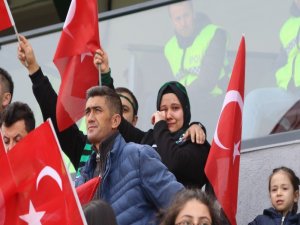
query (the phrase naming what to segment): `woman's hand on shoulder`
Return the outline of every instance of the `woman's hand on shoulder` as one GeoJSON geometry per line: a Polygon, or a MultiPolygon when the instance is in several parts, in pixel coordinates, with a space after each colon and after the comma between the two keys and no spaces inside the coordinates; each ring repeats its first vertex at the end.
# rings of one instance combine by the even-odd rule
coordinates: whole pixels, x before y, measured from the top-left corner
{"type": "Polygon", "coordinates": [[[205,142],[206,138],[205,132],[199,124],[192,124],[187,130],[184,135],[183,139],[187,140],[190,139],[192,143],[203,144],[205,142]]]}

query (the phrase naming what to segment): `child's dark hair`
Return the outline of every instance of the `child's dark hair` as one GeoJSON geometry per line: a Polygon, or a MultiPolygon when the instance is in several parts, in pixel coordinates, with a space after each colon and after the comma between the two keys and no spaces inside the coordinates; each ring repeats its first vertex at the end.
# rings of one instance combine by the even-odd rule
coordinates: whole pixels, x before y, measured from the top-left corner
{"type": "MultiPolygon", "coordinates": [[[[271,180],[274,175],[275,174],[281,171],[286,173],[290,180],[292,184],[294,191],[299,191],[299,187],[300,183],[299,177],[296,176],[295,172],[291,169],[287,167],[282,166],[282,167],[275,168],[269,178],[269,193],[271,190],[271,180]]],[[[295,202],[292,209],[292,213],[297,213],[298,209],[298,202],[295,202]]]]}
{"type": "Polygon", "coordinates": [[[194,199],[200,202],[205,205],[208,209],[212,220],[212,225],[219,225],[220,223],[220,216],[219,218],[220,213],[219,210],[216,205],[214,200],[210,196],[203,192],[199,189],[183,189],[182,191],[178,192],[173,200],[171,205],[167,210],[163,211],[161,211],[159,216],[158,217],[160,221],[160,225],[174,225],[175,223],[176,218],[187,202],[194,199]]]}

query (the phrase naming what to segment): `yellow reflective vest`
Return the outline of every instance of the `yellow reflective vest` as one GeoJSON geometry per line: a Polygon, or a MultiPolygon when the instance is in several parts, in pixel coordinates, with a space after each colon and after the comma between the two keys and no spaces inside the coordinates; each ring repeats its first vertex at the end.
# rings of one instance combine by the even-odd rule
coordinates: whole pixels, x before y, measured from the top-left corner
{"type": "Polygon", "coordinates": [[[277,70],[276,75],[275,74],[278,87],[282,88],[286,90],[289,84],[293,78],[293,82],[296,88],[300,86],[300,17],[293,17],[288,19],[282,27],[280,33],[280,40],[285,51],[287,56],[287,60],[286,64],[277,70]]]}
{"type": "MultiPolygon", "coordinates": [[[[195,39],[192,45],[185,50],[180,47],[176,37],[172,37],[167,43],[164,50],[165,55],[170,65],[173,74],[180,83],[187,87],[193,83],[197,79],[202,79],[199,76],[201,69],[202,62],[208,48],[218,28],[216,25],[210,24],[205,27],[202,30],[195,39]]],[[[222,94],[222,90],[216,85],[211,92],[212,95],[217,95],[222,94]]],[[[221,75],[224,76],[224,74],[221,75]]]]}

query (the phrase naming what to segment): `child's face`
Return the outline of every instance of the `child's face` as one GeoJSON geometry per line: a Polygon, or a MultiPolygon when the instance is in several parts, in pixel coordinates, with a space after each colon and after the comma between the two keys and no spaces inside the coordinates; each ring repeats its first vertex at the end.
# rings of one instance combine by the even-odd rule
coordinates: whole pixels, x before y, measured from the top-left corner
{"type": "Polygon", "coordinates": [[[294,189],[290,180],[288,176],[285,172],[281,171],[279,171],[272,176],[270,187],[270,196],[273,207],[284,216],[292,209],[294,202],[298,202],[299,195],[299,191],[294,191],[294,189]]]}

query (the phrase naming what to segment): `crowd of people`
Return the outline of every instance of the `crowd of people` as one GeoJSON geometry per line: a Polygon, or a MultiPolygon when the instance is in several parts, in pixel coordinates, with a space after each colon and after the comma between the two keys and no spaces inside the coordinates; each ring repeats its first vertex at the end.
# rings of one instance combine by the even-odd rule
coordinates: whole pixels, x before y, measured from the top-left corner
{"type": "MultiPolygon", "coordinates": [[[[193,9],[188,1],[170,7],[170,16],[175,21],[176,35],[165,45],[165,53],[177,81],[169,81],[162,85],[157,94],[156,109],[151,118],[153,127],[147,131],[142,131],[137,127],[139,103],[133,93],[125,87],[114,87],[114,81],[111,72],[107,53],[101,48],[94,53],[94,66],[101,71],[101,86],[90,87],[87,91],[85,108],[84,112],[86,135],[75,124],[63,131],[58,130],[56,115],[57,95],[47,77],[38,63],[32,47],[27,39],[21,35],[18,50],[18,58],[27,70],[32,84],[33,93],[40,107],[44,121],[51,117],[61,148],[78,171],[74,184],[77,187],[96,177],[101,177],[101,181],[97,188],[92,201],[82,206],[88,225],[143,224],[180,225],[216,225],[228,223],[216,200],[204,170],[210,147],[206,137],[206,127],[199,121],[191,122],[191,110],[188,89],[198,81],[203,84],[196,72],[198,67],[205,71],[205,65],[211,62],[207,59],[202,59],[194,65],[183,65],[187,68],[177,68],[175,64],[178,55],[175,51],[184,46],[185,58],[193,53],[189,47],[194,39],[209,37],[206,45],[200,46],[207,52],[226,47],[226,35],[223,30],[211,23],[201,14],[203,25],[191,25],[191,30],[185,30],[180,27],[182,8],[188,11],[193,9]]],[[[292,169],[285,167],[274,168],[269,178],[269,193],[272,207],[263,211],[262,215],[257,216],[249,225],[281,224],[292,225],[300,224],[300,215],[297,211],[299,195],[299,179],[292,169]]],[[[31,131],[35,128],[35,120],[33,112],[27,104],[19,101],[12,102],[14,86],[12,79],[8,72],[0,68],[0,95],[1,130],[5,147],[8,152],[31,131]]],[[[213,72],[215,81],[220,83],[220,75],[224,72],[225,54],[218,57],[218,70],[213,72]]],[[[222,87],[215,83],[208,87],[210,95],[217,96],[222,94],[222,87]]],[[[189,18],[191,23],[196,18],[189,18]]]]}
{"type": "MultiPolygon", "coordinates": [[[[18,58],[27,69],[33,85],[33,92],[40,106],[44,119],[51,118],[60,143],[63,150],[77,168],[82,167],[74,182],[77,187],[93,178],[100,176],[102,180],[91,202],[83,206],[84,213],[89,224],[159,224],[163,225],[172,224],[180,225],[199,224],[217,225],[221,223],[223,215],[215,200],[213,193],[203,188],[210,185],[204,173],[204,168],[210,147],[205,137],[205,127],[199,122],[190,123],[191,113],[187,90],[180,82],[172,81],[163,84],[157,94],[157,110],[152,117],[153,128],[145,132],[135,127],[137,119],[138,103],[132,92],[125,88],[114,88],[113,79],[110,73],[107,54],[101,49],[97,50],[94,57],[94,63],[96,67],[101,63],[102,77],[102,86],[91,87],[87,92],[85,114],[87,135],[83,134],[76,124],[61,132],[57,129],[55,109],[57,96],[48,79],[43,73],[35,57],[33,49],[25,37],[20,36],[20,45],[18,49],[18,58]],[[89,154],[84,154],[84,148],[88,143],[91,147],[89,154]],[[80,166],[82,155],[87,156],[88,160],[80,166]]],[[[272,207],[266,210],[249,224],[280,224],[299,224],[300,216],[297,212],[297,208],[299,196],[299,179],[293,171],[286,167],[281,167],[274,169],[269,179],[269,190],[272,207]]],[[[13,94],[13,84],[10,74],[1,68],[1,91],[2,95],[1,130],[6,149],[9,150],[35,128],[35,121],[33,112],[26,103],[18,102],[11,102],[13,94]]]]}

